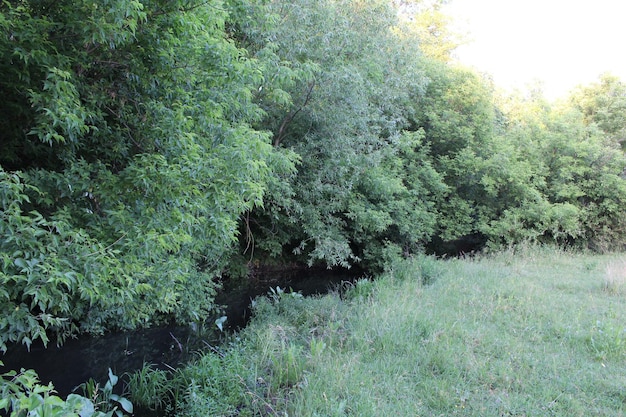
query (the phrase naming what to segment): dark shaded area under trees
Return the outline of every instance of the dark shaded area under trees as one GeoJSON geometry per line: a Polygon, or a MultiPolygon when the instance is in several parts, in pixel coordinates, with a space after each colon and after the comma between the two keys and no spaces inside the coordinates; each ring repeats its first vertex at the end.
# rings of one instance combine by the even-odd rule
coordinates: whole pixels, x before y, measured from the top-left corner
{"type": "Polygon", "coordinates": [[[0,347],[56,337],[59,343],[75,333],[137,328],[165,322],[200,321],[214,310],[213,296],[222,277],[241,278],[258,266],[300,264],[363,268],[376,273],[396,257],[439,249],[440,243],[470,238],[493,248],[529,240],[603,250],[622,250],[626,243],[626,158],[623,151],[626,110],[626,87],[622,81],[607,75],[596,84],[574,91],[567,102],[552,105],[539,96],[504,96],[478,75],[450,62],[454,40],[437,10],[438,3],[371,1],[196,0],[50,1],[21,0],[0,3],[1,94],[0,207],[0,347]],[[416,19],[398,20],[398,7],[416,19]]]}

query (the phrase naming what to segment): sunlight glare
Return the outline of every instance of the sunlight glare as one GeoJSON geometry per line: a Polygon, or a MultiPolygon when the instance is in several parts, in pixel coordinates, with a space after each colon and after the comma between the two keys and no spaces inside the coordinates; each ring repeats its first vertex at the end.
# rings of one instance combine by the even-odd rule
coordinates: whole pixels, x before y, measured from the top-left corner
{"type": "Polygon", "coordinates": [[[545,96],[550,99],[561,97],[579,84],[588,84],[597,80],[602,73],[608,72],[626,80],[626,57],[624,53],[626,2],[615,0],[596,0],[592,2],[577,0],[536,0],[514,1],[490,0],[451,0],[442,10],[454,17],[457,29],[468,34],[469,42],[459,47],[455,54],[459,62],[491,75],[496,85],[508,89],[523,89],[539,81],[542,85],[545,96]]]}

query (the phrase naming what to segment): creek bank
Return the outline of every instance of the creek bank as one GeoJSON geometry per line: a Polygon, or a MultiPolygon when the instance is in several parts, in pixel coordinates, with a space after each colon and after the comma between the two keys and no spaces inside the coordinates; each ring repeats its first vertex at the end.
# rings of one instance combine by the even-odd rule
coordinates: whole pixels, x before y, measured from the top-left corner
{"type": "Polygon", "coordinates": [[[324,294],[347,283],[351,283],[365,275],[364,271],[354,267],[350,270],[342,269],[312,268],[295,267],[285,268],[275,268],[265,267],[256,271],[244,285],[225,286],[224,290],[217,296],[215,301],[217,305],[222,306],[223,312],[227,319],[224,324],[226,329],[230,331],[236,331],[245,327],[251,317],[251,301],[256,297],[266,295],[273,289],[279,287],[283,290],[298,292],[305,296],[311,296],[324,294]]]}
{"type": "MultiPolygon", "coordinates": [[[[213,322],[215,317],[207,321],[205,330],[200,326],[166,326],[127,332],[116,332],[98,336],[84,336],[68,340],[60,348],[49,344],[46,349],[40,342],[31,346],[30,352],[23,345],[12,345],[6,354],[0,357],[5,366],[0,369],[0,374],[10,370],[33,369],[37,372],[43,385],[52,382],[60,397],[65,397],[79,385],[92,378],[103,386],[107,379],[109,367],[118,376],[140,369],[144,363],[150,363],[160,369],[176,368],[186,363],[198,353],[220,343],[222,336],[213,322]]],[[[351,282],[360,277],[361,272],[354,270],[292,269],[277,271],[264,271],[236,288],[227,288],[216,297],[215,303],[223,307],[223,313],[227,318],[223,329],[234,332],[246,326],[251,314],[250,305],[252,300],[258,296],[267,294],[272,288],[297,291],[306,296],[325,293],[345,282],[351,282]]]]}

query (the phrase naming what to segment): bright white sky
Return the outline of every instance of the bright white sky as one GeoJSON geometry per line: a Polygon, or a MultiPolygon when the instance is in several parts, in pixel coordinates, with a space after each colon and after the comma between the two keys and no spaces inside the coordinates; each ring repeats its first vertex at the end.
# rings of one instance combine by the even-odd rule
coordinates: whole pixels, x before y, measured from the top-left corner
{"type": "Polygon", "coordinates": [[[524,90],[532,82],[539,79],[543,84],[543,91],[547,98],[552,99],[564,96],[577,85],[595,82],[602,73],[609,72],[626,82],[626,0],[451,0],[442,10],[453,17],[461,29],[469,34],[470,43],[458,48],[456,55],[461,63],[475,67],[479,71],[491,74],[497,86],[509,89],[518,88],[524,90]]]}

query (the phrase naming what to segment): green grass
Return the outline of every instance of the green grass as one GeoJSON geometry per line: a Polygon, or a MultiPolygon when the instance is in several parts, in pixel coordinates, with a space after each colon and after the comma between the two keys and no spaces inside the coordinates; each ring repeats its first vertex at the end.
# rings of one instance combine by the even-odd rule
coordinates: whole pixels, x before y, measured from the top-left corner
{"type": "Polygon", "coordinates": [[[349,336],[342,347],[328,351],[306,378],[306,385],[293,393],[288,407],[289,415],[306,416],[451,416],[549,415],[554,416],[623,416],[626,409],[626,299],[614,291],[606,291],[606,268],[615,264],[615,258],[558,252],[551,250],[527,249],[472,261],[450,261],[442,263],[440,277],[427,287],[417,278],[394,279],[393,272],[375,283],[371,295],[354,303],[345,324],[349,336]]]}
{"type": "Polygon", "coordinates": [[[623,256],[578,254],[539,248],[525,248],[470,260],[435,261],[424,257],[394,264],[387,274],[374,282],[360,281],[342,299],[336,294],[310,299],[282,293],[257,302],[257,316],[232,347],[240,356],[237,380],[246,400],[234,408],[239,413],[222,415],[337,416],[623,416],[626,412],[626,292],[615,266],[624,265],[623,256]]]}

